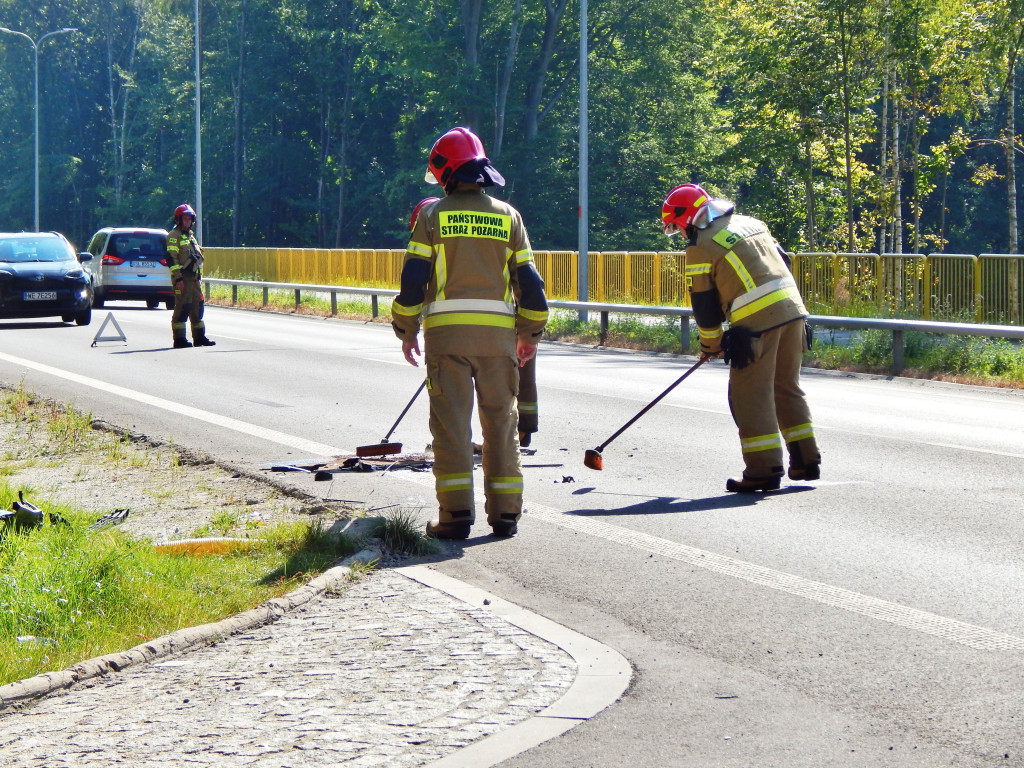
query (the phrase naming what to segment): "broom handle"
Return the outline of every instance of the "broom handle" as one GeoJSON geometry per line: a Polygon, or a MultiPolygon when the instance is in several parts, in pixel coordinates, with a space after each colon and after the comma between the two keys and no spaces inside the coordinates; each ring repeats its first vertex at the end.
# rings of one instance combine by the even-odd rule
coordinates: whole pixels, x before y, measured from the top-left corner
{"type": "Polygon", "coordinates": [[[641,417],[705,362],[707,358],[701,357],[696,363],[674,382],[640,411],[602,444],[597,449],[598,453],[602,452],[611,442],[641,417]]]}
{"type": "Polygon", "coordinates": [[[417,389],[412,397],[394,424],[384,437],[382,442],[387,442],[391,435],[413,404],[425,386],[426,382],[426,378],[417,389]]]}

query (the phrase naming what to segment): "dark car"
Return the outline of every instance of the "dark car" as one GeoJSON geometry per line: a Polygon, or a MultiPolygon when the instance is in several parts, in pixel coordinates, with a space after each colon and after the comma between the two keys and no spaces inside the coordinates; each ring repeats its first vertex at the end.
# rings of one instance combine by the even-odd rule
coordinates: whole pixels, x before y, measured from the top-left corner
{"type": "Polygon", "coordinates": [[[167,232],[162,229],[123,227],[106,227],[96,232],[91,238],[87,249],[94,257],[91,267],[95,281],[94,307],[102,307],[105,301],[119,300],[144,301],[151,310],[162,303],[169,309],[173,308],[174,298],[167,253],[167,232]]]}
{"type": "Polygon", "coordinates": [[[90,323],[93,297],[92,276],[81,263],[92,259],[92,255],[85,253],[76,255],[74,248],[64,236],[55,232],[42,233],[0,233],[0,318],[32,318],[60,316],[63,321],[86,325],[90,323]]]}

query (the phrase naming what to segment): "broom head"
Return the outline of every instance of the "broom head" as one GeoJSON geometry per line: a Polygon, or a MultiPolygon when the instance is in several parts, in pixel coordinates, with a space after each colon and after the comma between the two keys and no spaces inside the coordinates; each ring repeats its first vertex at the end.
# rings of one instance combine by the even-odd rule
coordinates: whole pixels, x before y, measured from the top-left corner
{"type": "Polygon", "coordinates": [[[393,443],[383,442],[381,443],[356,447],[356,457],[380,456],[400,453],[402,449],[402,443],[393,443]]]}
{"type": "Polygon", "coordinates": [[[591,469],[600,471],[603,470],[603,459],[600,450],[596,449],[590,449],[585,452],[584,463],[585,466],[591,469]]]}

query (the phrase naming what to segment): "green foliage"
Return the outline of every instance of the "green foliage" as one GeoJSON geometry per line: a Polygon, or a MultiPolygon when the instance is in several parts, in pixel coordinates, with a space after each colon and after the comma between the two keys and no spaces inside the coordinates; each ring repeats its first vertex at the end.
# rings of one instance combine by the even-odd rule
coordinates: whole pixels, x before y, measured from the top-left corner
{"type": "Polygon", "coordinates": [[[428,554],[437,551],[437,543],[434,539],[427,537],[421,524],[413,512],[406,510],[391,510],[374,526],[373,535],[380,540],[384,547],[391,551],[416,555],[428,554]]]}
{"type": "MultiPolygon", "coordinates": [[[[1010,340],[968,336],[940,336],[911,331],[904,334],[904,366],[907,374],[943,378],[955,377],[979,382],[992,381],[1014,384],[1024,383],[1024,348],[1010,340]]],[[[826,369],[853,369],[887,373],[892,367],[893,337],[889,331],[871,329],[863,331],[849,344],[837,344],[821,339],[820,333],[813,350],[807,357],[815,364],[826,369]]]]}
{"type": "MultiPolygon", "coordinates": [[[[643,315],[616,315],[609,319],[607,335],[603,342],[609,346],[663,352],[679,352],[681,345],[680,323],[678,319],[643,315]]],[[[578,313],[566,310],[553,310],[545,330],[544,338],[586,344],[598,344],[602,343],[600,321],[593,319],[581,323],[578,313]]],[[[691,331],[691,350],[696,348],[696,333],[691,331]]]]}
{"type": "MultiPolygon", "coordinates": [[[[597,0],[589,4],[589,239],[594,250],[656,250],[666,246],[657,221],[659,202],[676,183],[697,180],[765,221],[790,250],[938,247],[960,252],[1000,252],[1008,248],[1005,146],[998,139],[1007,126],[1007,97],[1022,17],[1019,3],[822,0],[708,0],[682,4],[669,0],[597,0]],[[904,243],[891,242],[899,214],[904,243]]],[[[445,130],[460,123],[476,129],[509,184],[497,194],[520,208],[537,249],[574,249],[577,243],[579,189],[579,16],[568,3],[413,0],[402,4],[367,0],[201,0],[203,237],[208,245],[387,248],[405,245],[409,210],[426,192],[422,179],[429,145],[445,130]]],[[[53,29],[78,28],[43,41],[39,55],[41,228],[60,228],[78,245],[103,224],[168,226],[174,206],[195,199],[195,83],[192,6],[165,0],[76,0],[42,4],[0,0],[3,23],[36,39],[53,29]]],[[[0,158],[5,169],[0,217],[11,231],[32,227],[33,192],[32,51],[29,41],[4,33],[0,38],[0,158]]]]}
{"type": "MultiPolygon", "coordinates": [[[[248,609],[292,589],[356,549],[358,543],[313,524],[282,525],[262,531],[253,548],[242,553],[201,557],[161,554],[148,543],[128,538],[115,529],[90,531],[86,528],[96,516],[77,512],[40,500],[48,511],[57,511],[70,525],[49,525],[23,533],[7,532],[0,540],[0,685],[45,671],[65,668],[84,659],[128,649],[144,641],[185,627],[211,622],[248,609]]],[[[9,507],[16,493],[0,482],[0,506],[9,507]]]]}

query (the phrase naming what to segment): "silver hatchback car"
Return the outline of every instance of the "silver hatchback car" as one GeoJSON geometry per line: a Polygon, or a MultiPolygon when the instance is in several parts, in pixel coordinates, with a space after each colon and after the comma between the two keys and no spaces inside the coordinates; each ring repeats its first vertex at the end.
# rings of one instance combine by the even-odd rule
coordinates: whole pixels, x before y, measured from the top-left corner
{"type": "Polygon", "coordinates": [[[107,227],[96,232],[91,239],[87,250],[95,257],[91,265],[95,280],[94,307],[103,307],[105,301],[122,300],[145,301],[148,307],[155,308],[162,302],[169,310],[174,307],[174,297],[167,257],[167,231],[162,229],[119,227],[107,227]]]}

